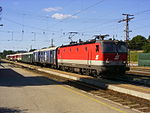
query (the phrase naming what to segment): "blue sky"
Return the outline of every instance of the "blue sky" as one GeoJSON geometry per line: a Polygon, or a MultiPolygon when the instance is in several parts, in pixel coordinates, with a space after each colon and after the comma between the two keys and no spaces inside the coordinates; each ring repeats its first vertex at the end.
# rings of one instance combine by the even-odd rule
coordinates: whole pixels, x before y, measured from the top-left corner
{"type": "Polygon", "coordinates": [[[54,38],[54,44],[58,46],[60,45],[69,43],[68,32],[75,32],[73,31],[79,32],[73,38],[74,42],[79,39],[86,40],[91,39],[93,35],[104,34],[109,34],[111,38],[114,35],[116,39],[124,40],[124,31],[125,22],[119,23],[117,22],[125,17],[121,13],[126,13],[133,14],[135,18],[130,21],[130,30],[133,30],[130,34],[130,38],[131,38],[137,35],[142,35],[147,38],[150,34],[150,0],[0,0],[0,5],[3,9],[1,16],[0,24],[3,24],[4,26],[0,28],[0,51],[7,50],[30,50],[30,48],[34,48],[38,49],[50,46],[50,40],[54,38]]]}

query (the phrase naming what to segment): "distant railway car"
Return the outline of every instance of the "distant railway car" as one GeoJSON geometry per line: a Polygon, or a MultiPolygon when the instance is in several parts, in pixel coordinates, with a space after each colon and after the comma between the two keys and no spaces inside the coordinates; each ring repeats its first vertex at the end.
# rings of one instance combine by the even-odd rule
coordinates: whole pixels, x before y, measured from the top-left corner
{"type": "Polygon", "coordinates": [[[9,60],[11,60],[11,55],[6,55],[6,59],[9,60]]]}
{"type": "Polygon", "coordinates": [[[15,61],[21,61],[22,59],[22,53],[17,53],[19,54],[15,54],[15,61]]]}
{"type": "Polygon", "coordinates": [[[39,64],[46,65],[48,65],[46,64],[53,66],[51,65],[56,65],[56,48],[58,47],[49,47],[51,48],[47,48],[34,51],[33,54],[34,58],[34,62],[39,64]]]}
{"type": "Polygon", "coordinates": [[[21,61],[22,57],[22,53],[16,53],[18,54],[14,54],[8,55],[7,54],[6,59],[13,61],[21,61]]]}
{"type": "Polygon", "coordinates": [[[16,61],[16,54],[12,54],[11,56],[10,54],[10,60],[15,61],[16,61]]]}
{"type": "Polygon", "coordinates": [[[93,41],[79,43],[62,46],[59,47],[57,52],[58,68],[65,70],[77,71],[81,73],[85,73],[89,75],[91,74],[95,76],[99,76],[109,78],[115,78],[113,77],[120,74],[124,74],[126,70],[127,58],[127,47],[125,42],[116,41],[110,40],[91,40],[93,41]]]}
{"type": "Polygon", "coordinates": [[[32,65],[33,61],[33,52],[29,52],[27,53],[22,53],[22,57],[21,61],[27,63],[31,63],[32,65]]]}
{"type": "Polygon", "coordinates": [[[40,55],[39,50],[35,50],[34,52],[33,50],[33,62],[36,64],[40,62],[40,57],[39,53],[40,55]]]}

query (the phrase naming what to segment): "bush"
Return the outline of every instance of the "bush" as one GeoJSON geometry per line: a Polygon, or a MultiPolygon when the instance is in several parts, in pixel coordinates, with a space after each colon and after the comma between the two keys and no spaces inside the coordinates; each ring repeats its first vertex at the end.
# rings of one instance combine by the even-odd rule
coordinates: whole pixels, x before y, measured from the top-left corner
{"type": "Polygon", "coordinates": [[[130,51],[130,58],[128,57],[129,58],[131,62],[137,62],[138,61],[138,57],[139,53],[142,53],[144,51],[130,51]]]}
{"type": "Polygon", "coordinates": [[[146,46],[143,47],[144,53],[150,53],[150,42],[144,45],[146,46]]]}

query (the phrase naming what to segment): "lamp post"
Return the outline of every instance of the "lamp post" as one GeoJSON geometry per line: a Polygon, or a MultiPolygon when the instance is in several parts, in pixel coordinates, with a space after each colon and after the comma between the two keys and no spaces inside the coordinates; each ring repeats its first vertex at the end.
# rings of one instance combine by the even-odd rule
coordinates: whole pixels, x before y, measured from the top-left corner
{"type": "Polygon", "coordinates": [[[36,32],[30,32],[34,35],[34,39],[31,41],[36,41],[36,32]]]}

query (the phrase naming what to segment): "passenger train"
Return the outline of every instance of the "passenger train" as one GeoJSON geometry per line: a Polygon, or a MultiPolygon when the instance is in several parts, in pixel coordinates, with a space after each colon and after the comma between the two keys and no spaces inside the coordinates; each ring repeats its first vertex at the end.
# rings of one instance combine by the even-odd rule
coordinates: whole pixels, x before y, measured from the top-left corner
{"type": "Polygon", "coordinates": [[[10,60],[27,63],[38,65],[46,65],[50,67],[67,71],[73,72],[77,72],[83,74],[106,78],[114,78],[118,76],[122,75],[126,72],[125,71],[129,69],[127,65],[128,48],[126,43],[122,41],[110,40],[104,40],[100,38],[95,38],[95,39],[88,41],[84,42],[80,41],[79,43],[73,43],[73,42],[68,45],[64,45],[56,47],[52,47],[33,51],[33,52],[15,54],[11,55],[7,55],[6,58],[10,60]]]}

